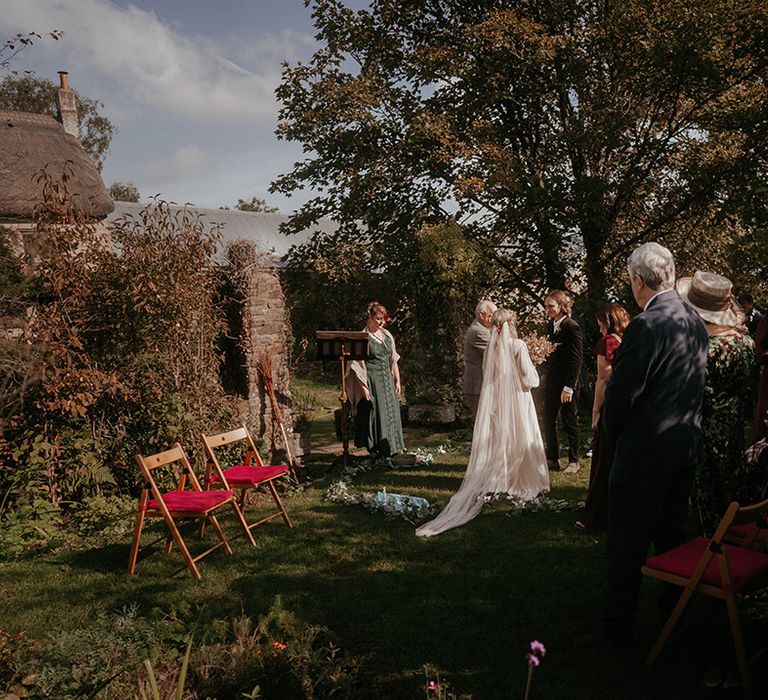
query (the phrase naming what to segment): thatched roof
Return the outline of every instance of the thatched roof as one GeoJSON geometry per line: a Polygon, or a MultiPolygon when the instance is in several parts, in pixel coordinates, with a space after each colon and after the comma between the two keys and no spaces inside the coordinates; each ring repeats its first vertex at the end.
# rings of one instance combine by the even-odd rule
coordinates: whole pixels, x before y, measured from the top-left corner
{"type": "MultiPolygon", "coordinates": [[[[224,244],[242,240],[254,242],[262,251],[272,252],[279,260],[284,257],[291,246],[306,242],[314,231],[330,234],[334,233],[338,226],[332,220],[324,218],[309,229],[290,236],[282,233],[278,227],[289,220],[289,216],[277,213],[263,213],[229,210],[201,208],[190,205],[184,206],[170,205],[170,211],[174,213],[183,210],[199,215],[202,224],[208,230],[214,224],[221,224],[221,237],[224,244]]],[[[140,220],[140,212],[147,207],[148,203],[131,203],[116,201],[114,213],[108,217],[108,221],[118,221],[128,214],[135,222],[140,220]]]]}
{"type": "Polygon", "coordinates": [[[51,116],[20,112],[0,111],[0,219],[28,221],[32,219],[36,206],[42,201],[42,184],[36,180],[44,167],[54,179],[60,178],[68,163],[73,175],[66,185],[74,203],[87,217],[102,218],[114,210],[113,203],[97,169],[91,162],[77,139],[65,132],[60,124],[51,116]]]}

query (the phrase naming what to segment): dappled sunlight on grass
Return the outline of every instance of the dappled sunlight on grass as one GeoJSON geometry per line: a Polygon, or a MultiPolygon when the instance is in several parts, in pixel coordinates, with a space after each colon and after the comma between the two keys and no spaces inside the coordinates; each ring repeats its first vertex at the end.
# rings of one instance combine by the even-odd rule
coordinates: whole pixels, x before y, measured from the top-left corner
{"type": "MultiPolygon", "coordinates": [[[[255,529],[256,548],[248,545],[230,516],[222,520],[226,532],[232,535],[233,557],[217,551],[199,564],[203,580],[196,582],[182,568],[178,551],[165,558],[158,543],[151,556],[141,557],[135,578],[125,576],[130,541],[0,564],[0,586],[10,604],[0,612],[0,627],[10,631],[25,629],[34,639],[90,622],[95,614],[137,603],[140,615],[156,620],[172,610],[204,626],[216,617],[265,614],[279,592],[285,605],[310,623],[329,626],[342,649],[363,656],[367,698],[422,698],[423,664],[431,663],[444,670],[455,690],[482,698],[522,697],[527,669],[523,659],[530,639],[543,639],[548,649],[546,668],[536,679],[536,697],[552,699],[620,697],[691,698],[716,649],[729,657],[729,634],[688,639],[683,650],[672,649],[652,673],[644,671],[642,656],[607,660],[601,652],[573,648],[571,637],[594,629],[603,603],[604,536],[575,529],[578,510],[523,512],[504,500],[488,503],[472,522],[431,539],[416,538],[411,523],[323,499],[328,486],[341,476],[341,466],[330,454],[308,465],[313,478],[303,491],[286,494],[285,503],[295,527],[289,530],[278,518],[255,529]]],[[[403,492],[445,504],[460,484],[469,457],[464,453],[435,454],[432,465],[392,470],[371,470],[350,479],[351,490],[403,492]]],[[[577,502],[584,498],[588,474],[587,463],[577,476],[553,474],[551,498],[577,502]]],[[[641,647],[648,647],[658,630],[655,606],[656,587],[644,585],[638,632],[641,647]]],[[[165,531],[155,523],[144,540],[145,544],[165,531]]]]}

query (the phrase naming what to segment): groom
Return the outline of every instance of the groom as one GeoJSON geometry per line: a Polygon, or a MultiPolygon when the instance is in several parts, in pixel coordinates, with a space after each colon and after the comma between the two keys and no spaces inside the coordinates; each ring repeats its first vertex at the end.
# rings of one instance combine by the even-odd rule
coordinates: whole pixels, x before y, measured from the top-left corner
{"type": "Polygon", "coordinates": [[[572,300],[568,293],[562,290],[554,290],[549,293],[545,300],[545,309],[549,320],[549,340],[555,344],[555,349],[547,359],[545,366],[546,377],[544,391],[544,410],[543,429],[547,462],[550,471],[559,471],[559,444],[557,432],[557,416],[561,414],[568,438],[568,465],[564,472],[571,474],[578,472],[580,467],[578,459],[579,449],[579,434],[577,408],[577,393],[583,354],[583,338],[581,328],[570,316],[572,300]]]}

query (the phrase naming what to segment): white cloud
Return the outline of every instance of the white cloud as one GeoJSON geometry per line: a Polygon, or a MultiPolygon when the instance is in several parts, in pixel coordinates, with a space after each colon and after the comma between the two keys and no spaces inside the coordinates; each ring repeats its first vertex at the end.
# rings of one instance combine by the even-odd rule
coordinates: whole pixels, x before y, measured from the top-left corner
{"type": "Polygon", "coordinates": [[[160,184],[170,181],[179,181],[198,178],[203,174],[209,177],[215,174],[218,164],[217,158],[212,154],[204,150],[194,143],[175,149],[165,158],[146,164],[140,178],[149,182],[160,184]]]}
{"type": "Polygon", "coordinates": [[[65,31],[63,39],[55,43],[41,39],[32,50],[65,54],[71,65],[92,71],[115,85],[118,101],[112,104],[116,110],[128,114],[143,107],[201,122],[245,122],[261,118],[273,119],[278,109],[273,92],[280,79],[280,60],[295,56],[298,46],[308,45],[309,37],[288,31],[241,48],[230,46],[219,47],[209,40],[186,38],[151,12],[131,6],[124,9],[104,0],[0,0],[0,30],[9,35],[34,29],[41,32],[55,28],[65,31]],[[246,60],[257,67],[251,70],[241,64],[246,60]],[[224,55],[225,51],[238,58],[238,64],[224,55]]]}

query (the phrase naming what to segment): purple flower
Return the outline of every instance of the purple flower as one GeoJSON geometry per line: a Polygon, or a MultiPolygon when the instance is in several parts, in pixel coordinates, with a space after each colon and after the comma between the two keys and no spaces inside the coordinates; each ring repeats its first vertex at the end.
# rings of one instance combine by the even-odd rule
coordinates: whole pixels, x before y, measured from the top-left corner
{"type": "Polygon", "coordinates": [[[532,652],[542,657],[546,655],[546,649],[543,643],[537,640],[533,640],[530,644],[530,648],[532,652]]]}
{"type": "Polygon", "coordinates": [[[529,653],[526,658],[530,666],[537,667],[540,665],[540,659],[535,654],[531,653],[529,653]]]}

